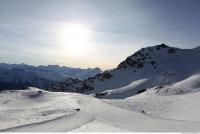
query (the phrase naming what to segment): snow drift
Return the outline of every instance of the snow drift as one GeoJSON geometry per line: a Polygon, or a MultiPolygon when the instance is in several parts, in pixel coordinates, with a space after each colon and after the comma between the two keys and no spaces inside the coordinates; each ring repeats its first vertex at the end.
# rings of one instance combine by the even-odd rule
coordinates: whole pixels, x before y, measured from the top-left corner
{"type": "MultiPolygon", "coordinates": [[[[34,88],[30,88],[32,89],[26,90],[4,91],[0,93],[0,131],[23,132],[66,132],[70,131],[75,132],[103,132],[101,131],[110,132],[128,132],[132,131],[137,132],[178,132],[183,131],[192,132],[196,132],[200,130],[200,124],[199,119],[193,120],[182,121],[174,119],[164,119],[156,117],[152,117],[145,113],[138,113],[134,111],[130,111],[123,108],[119,105],[115,106],[111,105],[111,100],[103,101],[90,96],[72,93],[63,93],[49,92],[34,88]]],[[[189,100],[182,110],[191,108],[189,104],[193,104],[196,102],[200,102],[199,98],[200,94],[196,92],[195,96],[185,96],[185,99],[189,100]]],[[[193,111],[193,117],[199,113],[199,109],[191,109],[190,112],[193,111]]],[[[177,114],[182,111],[175,111],[173,104],[170,110],[177,114]]],[[[181,106],[180,100],[173,102],[181,106]]],[[[153,104],[155,111],[160,107],[153,104]]],[[[162,97],[163,98],[158,100],[171,101],[162,97]]],[[[181,117],[184,118],[184,114],[180,114],[181,117]]],[[[128,101],[124,100],[126,103],[122,102],[126,105],[128,101]]],[[[149,99],[145,97],[144,100],[146,103],[145,98],[149,99]]],[[[127,107],[131,108],[130,106],[127,107]]]]}

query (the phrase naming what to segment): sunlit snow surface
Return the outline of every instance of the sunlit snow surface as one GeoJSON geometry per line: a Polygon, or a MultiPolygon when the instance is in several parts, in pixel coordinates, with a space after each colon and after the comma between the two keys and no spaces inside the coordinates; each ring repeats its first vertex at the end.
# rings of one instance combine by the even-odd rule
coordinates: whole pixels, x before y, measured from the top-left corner
{"type": "Polygon", "coordinates": [[[126,99],[116,100],[100,100],[90,96],[70,93],[61,93],[49,92],[34,88],[29,89],[31,90],[6,91],[0,92],[0,131],[27,132],[66,132],[70,131],[75,132],[124,132],[128,131],[137,132],[145,132],[143,131],[153,132],[186,131],[200,131],[200,115],[199,117],[200,109],[198,108],[200,101],[200,93],[196,92],[188,94],[167,96],[158,95],[155,97],[156,94],[152,93],[144,93],[137,96],[126,99]],[[141,109],[145,111],[145,113],[141,113],[141,109]]]}

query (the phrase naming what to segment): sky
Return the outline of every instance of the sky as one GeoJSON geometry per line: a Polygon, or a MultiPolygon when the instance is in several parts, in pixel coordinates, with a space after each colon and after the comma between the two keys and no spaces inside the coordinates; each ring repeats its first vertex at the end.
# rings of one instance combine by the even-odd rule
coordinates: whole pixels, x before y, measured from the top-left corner
{"type": "MultiPolygon", "coordinates": [[[[193,48],[200,45],[200,41],[199,37],[200,33],[200,16],[200,0],[0,0],[0,62],[11,63],[24,63],[34,65],[42,65],[55,64],[73,67],[87,68],[92,67],[99,67],[103,69],[110,69],[115,67],[128,56],[134,53],[140,48],[164,43],[168,45],[183,48],[193,48]],[[63,47],[66,42],[62,42],[63,34],[63,29],[69,24],[79,24],[87,28],[88,37],[87,51],[84,53],[80,53],[83,48],[77,46],[77,50],[70,51],[67,47],[63,47]]],[[[77,36],[77,40],[81,39],[77,36]]]]}

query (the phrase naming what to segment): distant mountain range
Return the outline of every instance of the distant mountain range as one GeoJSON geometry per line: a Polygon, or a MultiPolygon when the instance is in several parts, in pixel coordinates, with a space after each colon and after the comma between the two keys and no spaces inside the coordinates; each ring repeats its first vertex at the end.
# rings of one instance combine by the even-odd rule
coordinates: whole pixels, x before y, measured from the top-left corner
{"type": "Polygon", "coordinates": [[[125,98],[147,91],[151,89],[157,94],[169,95],[170,94],[178,94],[200,90],[200,47],[192,49],[182,49],[168,46],[164,44],[143,48],[136,52],[132,55],[128,57],[118,65],[115,69],[108,71],[103,72],[96,75],[88,78],[84,80],[72,79],[68,79],[60,82],[53,86],[53,91],[59,91],[74,92],[88,94],[93,94],[97,97],[102,98],[111,98],[116,99],[125,98]]]}
{"type": "Polygon", "coordinates": [[[70,78],[85,79],[89,77],[93,76],[101,72],[102,71],[98,68],[89,68],[87,69],[73,68],[62,66],[57,65],[39,66],[34,66],[23,64],[10,64],[0,63],[0,90],[9,89],[18,89],[25,88],[28,86],[32,86],[45,89],[50,89],[52,85],[59,81],[61,81],[70,78]]]}

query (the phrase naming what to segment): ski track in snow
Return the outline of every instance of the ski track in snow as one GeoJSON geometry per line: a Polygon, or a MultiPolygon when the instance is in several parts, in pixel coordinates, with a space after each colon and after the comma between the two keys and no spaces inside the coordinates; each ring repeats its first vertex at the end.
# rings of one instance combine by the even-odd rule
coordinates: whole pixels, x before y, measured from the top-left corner
{"type": "Polygon", "coordinates": [[[29,124],[20,125],[15,127],[6,128],[4,129],[0,129],[0,132],[7,131],[11,131],[15,129],[26,127],[36,125],[41,125],[41,124],[53,121],[58,120],[62,118],[66,117],[66,115],[59,117],[53,119],[41,121],[42,122],[37,122],[29,124]]]}
{"type": "MultiPolygon", "coordinates": [[[[119,106],[118,104],[114,104],[111,100],[100,100],[93,97],[84,95],[69,93],[54,93],[43,91],[44,93],[36,99],[34,98],[27,98],[27,96],[34,95],[40,89],[33,89],[25,91],[20,91],[3,93],[10,101],[6,104],[0,103],[1,107],[0,111],[10,107],[13,109],[23,108],[28,109],[37,108],[43,107],[40,112],[42,113],[47,110],[51,107],[50,110],[61,108],[65,109],[58,112],[65,112],[65,110],[70,110],[71,114],[68,113],[67,115],[58,117],[57,113],[52,113],[55,114],[55,118],[51,120],[46,120],[35,122],[37,123],[31,121],[36,117],[30,117],[30,123],[22,122],[23,125],[17,124],[11,124],[12,120],[6,122],[5,126],[1,126],[1,131],[6,132],[70,132],[68,131],[75,132],[131,132],[171,132],[173,131],[178,132],[182,131],[193,132],[200,131],[200,122],[174,120],[170,119],[165,119],[157,118],[144,114],[138,113],[135,111],[131,111],[119,106]],[[79,107],[81,110],[71,112],[72,107],[79,107]],[[28,106],[25,104],[32,103],[32,105],[28,106]],[[11,127],[14,125],[16,127],[11,127]],[[15,98],[12,97],[15,96],[15,98]],[[37,100],[40,99],[40,101],[37,100]]],[[[19,118],[27,118],[27,115],[22,114],[19,118]]],[[[12,117],[18,119],[17,114],[12,117]]],[[[37,116],[39,115],[31,114],[31,116],[37,116]]],[[[4,98],[3,101],[0,100],[2,102],[4,102],[4,98]]]]}
{"type": "Polygon", "coordinates": [[[103,100],[104,102],[114,106],[118,107],[139,113],[142,113],[142,109],[146,112],[142,114],[144,114],[150,117],[155,118],[166,120],[178,121],[183,122],[187,122],[200,123],[200,117],[198,113],[200,112],[200,109],[198,108],[199,104],[200,94],[199,92],[195,92],[186,94],[179,95],[161,96],[155,95],[154,93],[150,93],[148,92],[153,92],[155,91],[150,91],[125,99],[107,100],[103,100]],[[153,96],[151,95],[154,94],[153,96]]]}

